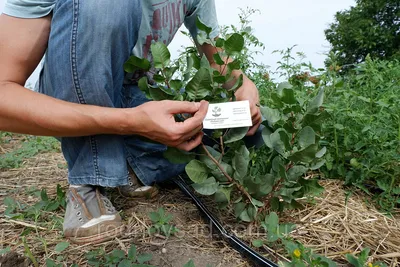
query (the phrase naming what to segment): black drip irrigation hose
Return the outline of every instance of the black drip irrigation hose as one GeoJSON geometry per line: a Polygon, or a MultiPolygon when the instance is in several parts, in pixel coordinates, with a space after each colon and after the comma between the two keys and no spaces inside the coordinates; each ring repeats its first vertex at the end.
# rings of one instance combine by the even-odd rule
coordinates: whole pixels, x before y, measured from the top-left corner
{"type": "Polygon", "coordinates": [[[252,262],[253,266],[260,267],[278,267],[277,264],[265,258],[251,248],[245,243],[233,234],[227,231],[222,225],[217,218],[214,217],[214,216],[201,201],[191,190],[185,181],[180,175],[174,179],[175,182],[185,194],[191,198],[194,203],[201,212],[206,219],[210,222],[223,238],[227,243],[246,258],[252,262]]]}

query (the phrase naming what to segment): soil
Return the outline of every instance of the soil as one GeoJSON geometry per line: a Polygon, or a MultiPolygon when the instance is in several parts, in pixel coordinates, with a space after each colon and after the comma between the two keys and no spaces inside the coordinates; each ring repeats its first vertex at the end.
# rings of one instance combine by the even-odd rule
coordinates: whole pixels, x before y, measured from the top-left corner
{"type": "Polygon", "coordinates": [[[30,260],[22,256],[15,252],[10,252],[6,254],[1,256],[0,257],[0,267],[28,267],[30,263],[30,260]]]}

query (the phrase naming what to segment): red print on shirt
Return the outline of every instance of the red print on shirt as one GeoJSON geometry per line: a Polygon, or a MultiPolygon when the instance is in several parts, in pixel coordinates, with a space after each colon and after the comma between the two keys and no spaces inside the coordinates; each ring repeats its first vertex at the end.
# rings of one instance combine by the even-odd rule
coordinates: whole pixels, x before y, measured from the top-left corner
{"type": "MultiPolygon", "coordinates": [[[[160,41],[165,44],[169,44],[174,36],[176,32],[183,23],[183,18],[181,18],[181,14],[180,10],[182,6],[182,0],[179,0],[175,2],[167,1],[169,0],[158,3],[152,5],[154,9],[152,20],[152,32],[147,36],[143,45],[143,57],[147,59],[152,40],[156,41],[160,41]]],[[[183,6],[183,14],[186,14],[186,3],[183,6]]]]}

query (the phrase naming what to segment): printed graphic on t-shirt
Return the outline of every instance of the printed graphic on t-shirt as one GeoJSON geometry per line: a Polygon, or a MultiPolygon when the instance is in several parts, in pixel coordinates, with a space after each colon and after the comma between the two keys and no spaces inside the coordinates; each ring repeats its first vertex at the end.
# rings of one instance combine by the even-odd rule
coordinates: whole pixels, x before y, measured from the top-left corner
{"type": "Polygon", "coordinates": [[[178,0],[177,2],[167,1],[161,1],[158,3],[151,4],[154,9],[152,16],[151,24],[152,32],[146,36],[145,41],[143,45],[143,56],[147,58],[150,48],[152,41],[160,41],[167,45],[171,42],[175,34],[183,23],[184,21],[184,13],[186,16],[187,8],[186,4],[182,3],[182,0],[178,0]],[[183,13],[181,10],[183,7],[183,13]]]}

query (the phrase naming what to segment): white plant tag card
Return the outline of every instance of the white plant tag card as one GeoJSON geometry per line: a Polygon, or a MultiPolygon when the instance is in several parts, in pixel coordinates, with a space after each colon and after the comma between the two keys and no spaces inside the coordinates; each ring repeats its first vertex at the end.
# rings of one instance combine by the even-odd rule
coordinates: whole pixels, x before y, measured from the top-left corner
{"type": "Polygon", "coordinates": [[[236,102],[232,102],[213,104],[209,104],[208,112],[203,122],[203,129],[219,129],[228,128],[247,127],[252,126],[252,121],[251,117],[249,101],[238,101],[236,102]]]}

